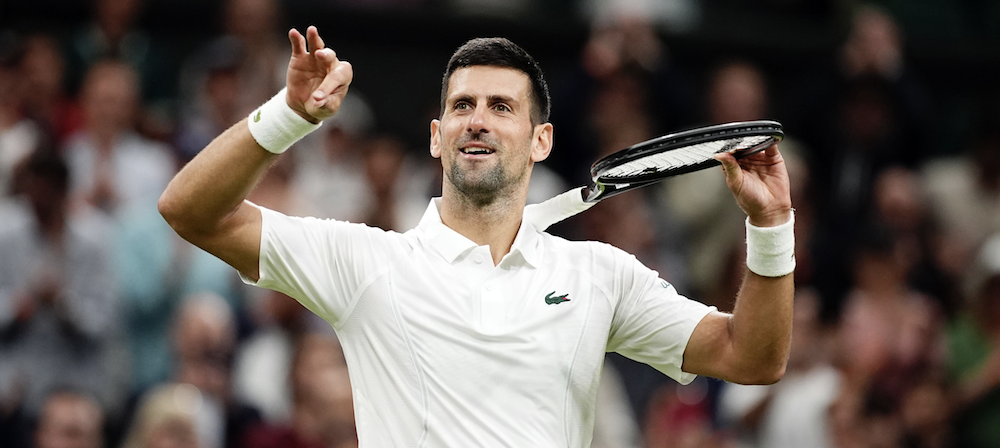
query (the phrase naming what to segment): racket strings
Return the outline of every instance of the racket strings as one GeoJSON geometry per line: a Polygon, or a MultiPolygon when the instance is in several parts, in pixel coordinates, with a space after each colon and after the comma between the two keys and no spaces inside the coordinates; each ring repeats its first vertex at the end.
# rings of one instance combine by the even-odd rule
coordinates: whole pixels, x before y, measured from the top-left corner
{"type": "Polygon", "coordinates": [[[714,154],[725,152],[731,153],[752,148],[768,141],[772,137],[765,135],[753,136],[736,137],[705,142],[656,153],[628,162],[608,170],[600,177],[607,178],[625,178],[684,168],[703,163],[712,159],[714,154]]]}

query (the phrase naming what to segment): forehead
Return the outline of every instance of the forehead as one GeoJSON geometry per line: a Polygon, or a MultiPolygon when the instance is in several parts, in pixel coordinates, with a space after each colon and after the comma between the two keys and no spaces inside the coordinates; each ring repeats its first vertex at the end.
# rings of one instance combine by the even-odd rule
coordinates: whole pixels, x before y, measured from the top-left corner
{"type": "Polygon", "coordinates": [[[486,97],[493,96],[504,96],[519,100],[523,100],[527,98],[530,92],[530,78],[521,71],[506,67],[484,66],[472,66],[458,69],[451,74],[446,98],[450,99],[460,96],[486,97]]]}

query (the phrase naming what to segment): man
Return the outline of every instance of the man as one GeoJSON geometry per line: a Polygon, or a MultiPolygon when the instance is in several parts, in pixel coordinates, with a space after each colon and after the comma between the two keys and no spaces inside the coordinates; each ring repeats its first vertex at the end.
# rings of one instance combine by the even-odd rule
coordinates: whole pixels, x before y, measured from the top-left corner
{"type": "MultiPolygon", "coordinates": [[[[756,268],[772,277],[749,274],[732,316],[679,296],[672,286],[624,252],[602,243],[569,242],[541,232],[523,215],[528,182],[533,163],[546,159],[553,144],[547,90],[540,70],[529,55],[506,39],[476,39],[461,47],[452,58],[443,80],[441,117],[431,122],[431,155],[441,159],[444,171],[442,197],[433,200],[417,229],[401,234],[344,222],[288,217],[243,201],[276,156],[323,119],[335,114],[353,77],[352,67],[326,48],[314,26],[303,37],[296,29],[289,32],[293,52],[287,76],[287,89],[219,137],[177,175],[159,201],[161,213],[180,235],[233,265],[251,282],[289,294],[332,324],[341,340],[350,371],[360,446],[590,446],[598,382],[605,351],[615,351],[650,364],[683,383],[703,374],[744,383],[772,383],[782,376],[788,352],[793,290],[789,252],[782,252],[780,267],[756,268]]],[[[722,156],[728,183],[754,226],[784,228],[782,246],[791,238],[791,214],[787,175],[776,147],[738,163],[722,156]]]]}

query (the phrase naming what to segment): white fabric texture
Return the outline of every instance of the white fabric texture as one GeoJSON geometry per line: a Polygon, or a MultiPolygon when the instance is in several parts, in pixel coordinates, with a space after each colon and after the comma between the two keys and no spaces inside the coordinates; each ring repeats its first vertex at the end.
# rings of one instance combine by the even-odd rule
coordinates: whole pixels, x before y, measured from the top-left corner
{"type": "Polygon", "coordinates": [[[288,88],[284,88],[273,97],[251,113],[247,119],[248,128],[252,136],[263,149],[275,154],[280,154],[284,152],[293,144],[321,126],[322,122],[314,124],[303,118],[288,106],[286,98],[288,88]]]}
{"type": "Polygon", "coordinates": [[[749,270],[761,276],[768,277],[780,277],[792,273],[796,265],[794,253],[795,244],[794,237],[794,213],[789,221],[781,225],[770,227],[758,227],[750,223],[748,217],[746,221],[747,235],[747,266],[749,270]]]}
{"type": "Polygon", "coordinates": [[[681,371],[684,350],[695,325],[714,309],[680,296],[672,286],[627,253],[604,243],[569,241],[543,233],[524,219],[509,253],[494,267],[488,246],[479,246],[443,225],[434,198],[417,228],[402,234],[345,222],[289,217],[263,208],[259,286],[284,292],[332,324],[342,342],[351,377],[359,439],[362,447],[590,446],[598,387],[605,352],[614,351],[651,365],[680,382],[689,383],[695,376],[681,371]]]}

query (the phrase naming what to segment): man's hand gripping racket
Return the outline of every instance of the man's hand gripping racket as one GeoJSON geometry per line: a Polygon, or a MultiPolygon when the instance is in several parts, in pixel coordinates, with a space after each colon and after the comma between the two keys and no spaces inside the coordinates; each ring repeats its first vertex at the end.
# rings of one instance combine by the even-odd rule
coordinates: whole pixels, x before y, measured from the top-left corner
{"type": "Polygon", "coordinates": [[[723,164],[727,183],[740,205],[755,225],[764,225],[778,219],[781,212],[789,210],[787,172],[775,145],[783,139],[784,135],[780,122],[762,120],[714,125],[666,135],[634,145],[603,158],[594,163],[591,169],[592,180],[587,187],[575,188],[539,204],[526,206],[525,218],[540,230],[588,209],[601,200],[631,190],[658,183],[666,178],[723,164]]]}

